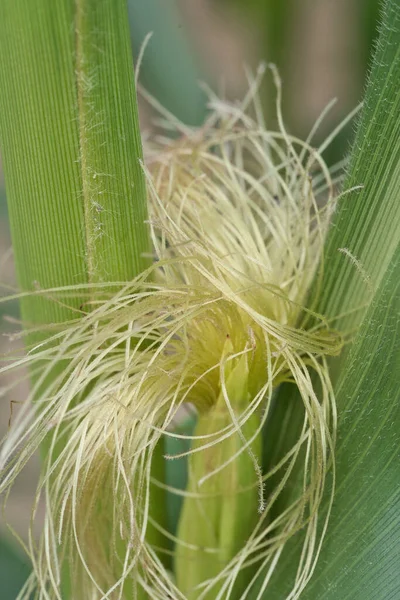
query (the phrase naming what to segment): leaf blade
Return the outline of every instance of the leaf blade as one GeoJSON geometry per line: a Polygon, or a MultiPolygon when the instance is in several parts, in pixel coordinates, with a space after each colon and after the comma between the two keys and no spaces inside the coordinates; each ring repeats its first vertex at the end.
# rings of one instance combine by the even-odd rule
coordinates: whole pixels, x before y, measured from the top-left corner
{"type": "MultiPolygon", "coordinates": [[[[337,452],[337,489],[327,534],[315,572],[301,597],[312,598],[395,598],[399,591],[400,583],[396,566],[400,550],[400,534],[390,536],[391,546],[379,563],[370,559],[373,553],[380,552],[378,537],[372,538],[361,530],[362,519],[368,519],[371,511],[381,516],[383,522],[389,518],[382,507],[399,505],[399,462],[395,460],[400,448],[400,436],[392,431],[400,431],[400,414],[398,410],[398,376],[395,362],[399,360],[398,337],[399,294],[400,200],[400,98],[396,87],[400,76],[400,12],[396,2],[389,0],[385,6],[385,14],[348,175],[345,189],[364,182],[364,191],[359,195],[353,194],[341,204],[328,240],[324,282],[317,310],[334,321],[341,331],[359,327],[351,348],[332,364],[332,375],[339,413],[337,452]],[[337,250],[344,247],[357,259],[370,280],[369,287],[365,282],[365,276],[337,250]],[[392,473],[387,486],[380,486],[378,477],[390,459],[392,473]],[[351,415],[352,404],[364,394],[362,417],[351,415]],[[351,470],[348,457],[359,461],[359,469],[351,470]],[[370,446],[369,437],[374,438],[378,427],[380,431],[374,446],[370,446]],[[378,349],[384,359],[376,361],[375,354],[378,349]],[[371,392],[374,388],[378,396],[376,400],[371,392]],[[352,426],[360,428],[352,433],[352,426]],[[347,525],[339,527],[342,520],[347,525]]],[[[302,416],[296,396],[284,385],[278,398],[277,426],[279,433],[274,448],[267,446],[267,453],[274,454],[274,462],[290,447],[297,435],[302,416]],[[284,403],[285,430],[279,430],[284,403]]],[[[290,592],[299,556],[302,534],[291,540],[268,590],[268,597],[282,599],[290,592]]],[[[258,598],[256,589],[251,597],[258,598]]]]}
{"type": "MultiPolygon", "coordinates": [[[[0,44],[1,70],[0,119],[1,147],[7,190],[8,206],[17,272],[20,288],[27,291],[77,283],[86,282],[85,248],[80,228],[83,218],[82,207],[79,202],[80,180],[78,160],[78,140],[76,128],[71,126],[75,119],[74,96],[73,37],[69,26],[73,17],[71,2],[58,3],[56,10],[47,10],[43,2],[18,0],[14,3],[6,0],[1,7],[1,26],[0,44]],[[51,29],[53,36],[43,35],[51,29]]],[[[33,296],[21,302],[22,316],[28,323],[42,323],[65,320],[72,317],[71,311],[56,303],[33,296]]]]}

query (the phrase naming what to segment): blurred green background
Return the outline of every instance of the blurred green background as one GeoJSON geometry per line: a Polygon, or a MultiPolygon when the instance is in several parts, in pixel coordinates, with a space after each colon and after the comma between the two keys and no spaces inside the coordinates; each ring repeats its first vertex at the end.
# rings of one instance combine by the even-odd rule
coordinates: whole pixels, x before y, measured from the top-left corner
{"type": "MultiPolygon", "coordinates": [[[[381,1],[375,0],[228,0],[128,0],[133,53],[136,60],[147,33],[153,32],[144,53],[139,81],[165,108],[189,125],[197,126],[201,124],[207,111],[205,94],[199,84],[202,80],[232,100],[242,97],[247,87],[244,64],[254,70],[261,61],[277,63],[283,82],[283,107],[286,124],[293,134],[305,136],[321,111],[334,96],[338,101],[323,123],[315,143],[337,124],[361,100],[376,36],[381,1]]],[[[39,464],[36,458],[27,467],[13,490],[5,517],[0,522],[0,600],[14,600],[29,571],[29,564],[7,529],[6,520],[26,539],[34,490],[38,475],[39,464]]],[[[0,283],[5,294],[15,287],[4,183],[0,165],[0,283]]],[[[354,130],[354,124],[349,124],[328,149],[325,159],[331,166],[345,156],[354,130]]],[[[21,382],[11,396],[3,396],[0,414],[0,434],[6,434],[10,415],[10,401],[21,401],[27,393],[27,382],[21,382]]],[[[262,98],[267,124],[274,126],[273,104],[275,92],[271,79],[266,77],[262,87],[262,98]]],[[[181,460],[168,462],[168,476],[172,485],[183,487],[185,482],[185,463],[181,460]]],[[[143,130],[150,130],[157,125],[154,110],[141,97],[139,105],[143,130]]],[[[1,334],[7,333],[10,327],[7,318],[19,316],[16,303],[0,304],[1,334]]],[[[20,350],[17,343],[0,335],[1,355],[20,350]]],[[[179,511],[179,503],[176,498],[170,498],[168,510],[173,530],[179,511]]],[[[170,453],[183,451],[182,447],[177,442],[168,449],[170,453]]],[[[0,381],[0,387],[7,385],[7,381],[0,381]]]]}

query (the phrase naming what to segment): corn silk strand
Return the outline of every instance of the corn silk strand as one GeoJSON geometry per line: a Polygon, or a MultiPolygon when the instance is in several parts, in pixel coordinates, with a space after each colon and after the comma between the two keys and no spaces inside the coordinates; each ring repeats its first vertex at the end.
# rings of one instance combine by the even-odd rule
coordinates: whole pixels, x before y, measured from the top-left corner
{"type": "MultiPolygon", "coordinates": [[[[47,341],[30,349],[27,355],[3,366],[2,372],[29,366],[37,375],[29,397],[17,415],[1,447],[1,491],[7,494],[15,479],[46,437],[51,439],[32,513],[33,524],[40,497],[45,497],[46,513],[43,533],[38,542],[31,531],[28,547],[34,570],[19,598],[61,599],[62,566],[67,562],[75,599],[115,599],[137,597],[184,599],[186,594],[163,564],[161,552],[146,540],[151,500],[150,483],[166,487],[165,482],[151,481],[151,458],[162,435],[192,439],[189,462],[206,452],[215,452],[230,439],[237,438],[236,450],[211,469],[191,488],[176,493],[202,501],[202,492],[240,457],[247,456],[253,475],[248,488],[254,491],[253,528],[242,545],[218,572],[191,591],[190,598],[231,598],[243,570],[251,572],[239,596],[246,599],[263,573],[261,599],[288,540],[302,529],[303,549],[289,599],[298,598],[314,570],[328,522],[330,509],[321,516],[320,505],[326,493],[332,502],[334,485],[325,485],[328,471],[334,472],[336,409],[326,359],[340,352],[343,340],[324,318],[313,311],[323,271],[323,243],[336,202],[330,173],[317,150],[286,132],[280,110],[280,82],[275,72],[279,131],[265,129],[257,93],[262,71],[252,81],[243,103],[232,104],[210,95],[210,116],[202,128],[190,130],[161,110],[163,124],[183,134],[173,141],[162,136],[147,144],[145,158],[151,235],[154,251],[153,265],[133,281],[117,284],[92,287],[37,291],[57,300],[58,294],[87,295],[82,316],[60,328],[49,328],[47,341]],[[304,424],[296,444],[269,473],[263,472],[255,446],[262,433],[267,436],[274,392],[283,381],[297,386],[304,406],[304,424]],[[190,402],[202,419],[219,403],[225,416],[220,429],[194,437],[178,434],[175,426],[182,406],[190,402]],[[271,510],[301,461],[302,483],[297,494],[282,513],[271,518],[271,510]],[[239,367],[243,369],[245,392],[238,409],[229,384],[229,374],[239,367]],[[61,360],[65,367],[57,377],[49,377],[61,360]],[[265,484],[279,473],[278,484],[271,490],[265,484]],[[252,435],[245,434],[253,418],[252,435]]],[[[169,534],[175,545],[175,555],[199,556],[217,549],[199,547],[169,534]]]]}

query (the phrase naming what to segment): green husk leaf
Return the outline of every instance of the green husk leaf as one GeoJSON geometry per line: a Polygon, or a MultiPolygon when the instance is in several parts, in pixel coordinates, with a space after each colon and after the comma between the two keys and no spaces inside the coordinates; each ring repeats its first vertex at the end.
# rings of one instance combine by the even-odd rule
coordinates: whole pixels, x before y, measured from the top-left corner
{"type": "MultiPolygon", "coordinates": [[[[337,488],[328,530],[315,572],[301,597],[310,600],[322,597],[328,600],[364,600],[397,598],[400,591],[400,573],[398,566],[400,551],[400,493],[399,484],[400,412],[400,397],[398,381],[398,366],[400,362],[400,245],[386,272],[379,290],[365,315],[359,334],[351,349],[337,384],[337,400],[339,408],[338,437],[336,458],[337,488]]],[[[288,583],[293,576],[293,564],[297,564],[297,545],[295,539],[279,568],[268,598],[275,600],[285,598],[290,589],[288,583]]],[[[254,592],[252,598],[258,597],[254,592]]]]}
{"type": "Polygon", "coordinates": [[[381,26],[377,49],[369,79],[363,108],[344,189],[359,185],[364,186],[360,192],[356,191],[343,199],[332,227],[326,250],[324,284],[318,309],[328,316],[342,315],[336,322],[343,328],[354,327],[362,320],[363,310],[344,317],[345,312],[362,307],[366,308],[372,302],[373,294],[377,291],[399,243],[400,235],[399,223],[400,219],[399,185],[400,181],[400,96],[398,92],[398,83],[400,76],[400,10],[397,2],[390,0],[385,5],[384,20],[381,26]],[[362,273],[358,272],[353,263],[337,251],[346,247],[359,262],[370,281],[366,283],[362,273]]]}
{"type": "Polygon", "coordinates": [[[400,593],[400,571],[398,567],[400,555],[400,490],[399,486],[400,410],[400,398],[398,368],[400,361],[400,245],[388,268],[375,298],[365,316],[359,335],[352,348],[337,386],[337,399],[341,413],[337,457],[338,484],[330,525],[317,570],[303,597],[310,599],[323,597],[329,600],[340,598],[344,600],[366,600],[396,598],[400,593]]]}
{"type": "MultiPolygon", "coordinates": [[[[259,427],[260,421],[259,415],[253,414],[241,431],[231,436],[215,447],[211,446],[190,456],[188,463],[189,481],[186,491],[193,495],[185,498],[178,529],[178,541],[175,558],[175,570],[178,587],[189,600],[199,598],[199,591],[196,587],[219,574],[244,545],[253,531],[258,519],[257,508],[259,497],[254,461],[261,456],[261,440],[259,435],[251,444],[251,455],[246,451],[241,453],[233,462],[229,462],[232,456],[243,448],[244,441],[250,440],[259,427]],[[226,462],[227,463],[218,475],[210,478],[200,485],[200,481],[226,462]]],[[[247,355],[243,355],[227,376],[227,390],[235,412],[245,408],[249,395],[249,391],[247,355]]],[[[194,434],[198,436],[208,436],[217,433],[230,424],[232,418],[228,411],[223,393],[221,392],[216,405],[199,417],[194,434]]],[[[251,577],[252,573],[250,569],[244,569],[235,582],[233,598],[239,597],[251,577]]],[[[223,583],[222,579],[203,597],[210,600],[216,597],[223,583]]],[[[205,442],[198,438],[193,444],[193,448],[200,448],[205,442]]]]}
{"type": "MultiPolygon", "coordinates": [[[[394,521],[399,501],[399,470],[400,424],[397,365],[399,361],[398,337],[399,293],[400,196],[400,97],[398,93],[398,83],[400,76],[400,11],[397,3],[390,0],[385,3],[384,18],[345,187],[363,184],[363,190],[343,198],[328,239],[323,285],[317,310],[335,322],[335,326],[342,330],[356,332],[351,349],[331,364],[339,416],[338,427],[336,486],[337,490],[326,538],[316,570],[302,598],[355,599],[360,598],[396,598],[400,588],[398,561],[400,546],[399,529],[394,521]]],[[[276,439],[267,441],[266,455],[269,465],[274,464],[297,433],[300,415],[298,398],[283,385],[277,398],[276,439]]],[[[285,554],[269,589],[269,598],[283,599],[290,590],[289,583],[295,575],[293,565],[298,563],[293,558],[301,544],[301,532],[285,554]]],[[[292,494],[289,488],[276,510],[281,510],[292,494]]],[[[260,598],[256,589],[250,598],[260,598]]]]}

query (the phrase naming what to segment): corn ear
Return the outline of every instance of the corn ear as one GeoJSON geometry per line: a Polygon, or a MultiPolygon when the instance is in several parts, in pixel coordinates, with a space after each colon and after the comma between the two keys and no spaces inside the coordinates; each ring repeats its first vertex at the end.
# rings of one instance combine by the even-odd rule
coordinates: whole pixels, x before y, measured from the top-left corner
{"type": "MultiPolygon", "coordinates": [[[[189,481],[178,530],[178,543],[175,563],[178,587],[190,599],[198,598],[202,590],[196,587],[213,577],[217,577],[244,545],[253,531],[258,519],[258,478],[257,465],[261,454],[260,436],[256,434],[260,424],[259,414],[253,413],[237,432],[217,444],[192,454],[189,461],[189,481]],[[232,460],[239,451],[239,456],[232,460]]],[[[197,437],[193,449],[200,449],[204,443],[203,439],[220,433],[232,423],[232,418],[240,418],[250,399],[248,388],[249,369],[247,355],[242,355],[234,367],[231,362],[226,365],[230,371],[226,378],[226,394],[222,390],[215,406],[199,417],[195,433],[197,437]],[[230,406],[227,405],[226,397],[229,397],[230,406]]],[[[215,598],[221,580],[216,579],[217,583],[205,598],[215,598]]],[[[235,587],[236,592],[241,585],[238,578],[235,587]]]]}

